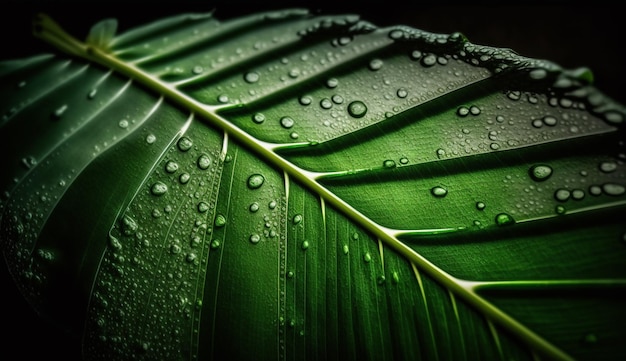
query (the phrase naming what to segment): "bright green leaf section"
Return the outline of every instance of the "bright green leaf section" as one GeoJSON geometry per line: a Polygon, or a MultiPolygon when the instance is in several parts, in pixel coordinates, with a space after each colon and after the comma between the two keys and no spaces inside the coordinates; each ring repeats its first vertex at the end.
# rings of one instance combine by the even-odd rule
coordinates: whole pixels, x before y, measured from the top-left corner
{"type": "Polygon", "coordinates": [[[622,297],[625,287],[623,211],[626,204],[623,127],[624,107],[609,100],[589,84],[592,77],[587,70],[565,71],[553,63],[521,57],[508,50],[473,45],[460,34],[438,35],[404,27],[379,28],[352,15],[314,17],[301,9],[250,15],[221,23],[209,14],[182,14],[115,35],[115,23],[110,19],[95,25],[85,44],[67,35],[48,18],[38,18],[39,36],[74,56],[52,55],[1,63],[1,140],[8,160],[0,184],[4,192],[0,229],[4,254],[20,289],[39,312],[83,336],[86,360],[132,359],[195,360],[231,359],[474,360],[614,359],[624,354],[622,297]]]}

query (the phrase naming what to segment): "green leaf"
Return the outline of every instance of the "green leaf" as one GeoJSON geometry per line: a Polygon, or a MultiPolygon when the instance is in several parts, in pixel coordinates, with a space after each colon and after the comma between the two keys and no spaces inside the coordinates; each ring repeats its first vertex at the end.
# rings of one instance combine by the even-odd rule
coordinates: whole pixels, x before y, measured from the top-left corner
{"type": "Polygon", "coordinates": [[[460,34],[434,34],[403,26],[380,28],[353,15],[317,16],[298,9],[255,14],[220,22],[210,14],[185,14],[157,21],[116,35],[112,20],[97,24],[83,44],[42,14],[37,20],[35,33],[67,54],[52,54],[0,63],[0,136],[8,162],[0,180],[3,197],[0,233],[5,258],[20,290],[38,312],[82,336],[85,359],[324,359],[521,360],[616,359],[624,356],[625,246],[624,108],[593,87],[589,69],[566,70],[549,61],[529,59],[508,50],[473,44],[460,34]]]}

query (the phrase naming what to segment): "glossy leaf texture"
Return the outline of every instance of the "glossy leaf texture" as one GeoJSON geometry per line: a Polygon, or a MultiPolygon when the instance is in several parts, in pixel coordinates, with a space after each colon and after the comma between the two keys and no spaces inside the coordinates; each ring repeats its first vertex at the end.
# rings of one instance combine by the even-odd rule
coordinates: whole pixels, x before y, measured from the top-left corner
{"type": "Polygon", "coordinates": [[[60,48],[59,53],[0,63],[0,140],[6,160],[0,182],[3,191],[0,233],[5,258],[20,290],[37,311],[81,335],[86,360],[297,360],[310,359],[407,360],[612,360],[624,356],[626,264],[624,108],[594,89],[589,69],[566,70],[551,62],[523,57],[510,50],[473,44],[460,34],[434,34],[403,26],[380,28],[354,15],[316,16],[297,9],[256,14],[221,22],[210,14],[181,14],[117,34],[114,19],[95,25],[85,44],[73,39],[44,15],[38,20],[36,34],[60,48]]]}

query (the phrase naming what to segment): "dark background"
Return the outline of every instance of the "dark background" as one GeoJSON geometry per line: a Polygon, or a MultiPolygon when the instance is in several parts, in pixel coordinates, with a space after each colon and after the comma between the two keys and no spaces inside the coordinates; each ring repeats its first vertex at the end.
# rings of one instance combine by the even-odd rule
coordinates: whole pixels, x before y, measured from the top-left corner
{"type": "MultiPolygon", "coordinates": [[[[513,49],[523,56],[550,60],[566,68],[588,67],[594,72],[596,87],[617,101],[626,104],[626,91],[622,89],[626,74],[623,54],[626,14],[619,8],[619,2],[597,1],[583,3],[568,1],[525,1],[521,2],[485,1],[454,1],[434,2],[383,0],[378,2],[302,1],[216,1],[182,0],[166,2],[132,0],[120,1],[74,1],[46,0],[32,1],[4,0],[0,6],[0,59],[17,58],[52,51],[45,44],[31,36],[31,19],[35,13],[44,12],[50,15],[69,32],[80,39],[84,39],[91,25],[104,18],[113,17],[119,19],[119,32],[151,20],[184,12],[213,12],[217,18],[226,19],[259,11],[292,7],[307,8],[315,13],[324,14],[354,13],[378,26],[405,25],[437,33],[463,32],[473,43],[513,49]]],[[[0,360],[39,360],[49,358],[70,361],[79,359],[80,347],[77,338],[71,337],[38,317],[23,300],[8,275],[3,257],[0,269],[0,296],[2,300],[0,360]]]]}

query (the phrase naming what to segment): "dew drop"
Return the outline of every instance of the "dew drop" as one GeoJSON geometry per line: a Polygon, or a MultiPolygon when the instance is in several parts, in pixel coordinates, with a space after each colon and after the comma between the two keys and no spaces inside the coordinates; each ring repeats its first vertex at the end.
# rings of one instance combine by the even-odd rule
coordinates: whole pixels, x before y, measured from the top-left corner
{"type": "Polygon", "coordinates": [[[200,169],[204,170],[208,169],[212,162],[211,158],[206,154],[202,154],[198,157],[197,161],[197,165],[200,169]]]}
{"type": "Polygon", "coordinates": [[[261,237],[257,234],[256,233],[251,235],[250,234],[249,241],[253,244],[258,244],[260,241],[261,237]]]}
{"type": "Polygon", "coordinates": [[[343,245],[342,249],[345,256],[346,255],[349,253],[349,246],[347,245],[343,245]]]}
{"type": "Polygon", "coordinates": [[[259,209],[260,208],[258,203],[254,202],[255,203],[252,203],[249,207],[250,212],[256,213],[259,209]]]}
{"type": "Polygon", "coordinates": [[[221,227],[225,226],[227,221],[225,216],[221,214],[218,214],[215,219],[214,223],[215,227],[221,227]]]}
{"type": "Polygon", "coordinates": [[[123,129],[124,129],[128,128],[129,124],[128,120],[124,119],[123,119],[118,122],[118,126],[123,129]]]}
{"type": "Polygon", "coordinates": [[[498,150],[500,147],[501,146],[497,143],[491,143],[490,145],[490,149],[494,150],[498,150]]]}
{"type": "Polygon", "coordinates": [[[274,200],[273,200],[269,202],[268,207],[268,208],[272,210],[276,208],[277,204],[278,203],[274,200]]]}
{"type": "Polygon", "coordinates": [[[68,108],[69,107],[65,104],[57,108],[53,113],[53,117],[56,119],[60,119],[66,111],[68,108]]]}
{"type": "Polygon", "coordinates": [[[446,154],[446,151],[443,149],[440,148],[436,150],[436,154],[439,159],[443,158],[446,154]]]}
{"type": "Polygon", "coordinates": [[[261,113],[255,113],[252,118],[252,121],[257,124],[259,124],[263,123],[266,119],[265,115],[261,113]]]}
{"type": "Polygon", "coordinates": [[[202,201],[198,203],[197,208],[198,212],[203,213],[207,212],[210,208],[208,203],[202,201]]]}
{"type": "Polygon", "coordinates": [[[555,213],[559,215],[562,215],[566,213],[566,208],[564,206],[560,205],[559,205],[555,207],[555,213]]]}
{"type": "Polygon", "coordinates": [[[340,95],[336,94],[332,96],[331,99],[335,104],[342,104],[344,101],[343,97],[340,95]]]}
{"type": "Polygon", "coordinates": [[[562,189],[558,189],[555,193],[554,196],[557,201],[564,202],[568,200],[570,198],[571,194],[569,190],[561,188],[562,189]]]}
{"type": "Polygon", "coordinates": [[[471,107],[470,105],[469,112],[474,116],[476,116],[480,114],[481,112],[480,108],[474,105],[472,105],[471,107]]]}
{"type": "Polygon", "coordinates": [[[537,165],[533,165],[529,170],[529,174],[532,179],[539,182],[547,180],[552,174],[553,170],[550,166],[546,165],[539,164],[537,165]]]}
{"type": "Polygon", "coordinates": [[[418,50],[415,50],[411,52],[409,56],[410,56],[411,60],[415,60],[413,61],[419,60],[422,56],[422,52],[418,50]]]}
{"type": "Polygon", "coordinates": [[[256,72],[247,72],[244,76],[244,80],[248,83],[255,83],[259,81],[260,77],[260,75],[256,72]]]}
{"type": "Polygon", "coordinates": [[[154,134],[150,134],[146,136],[146,140],[145,138],[147,144],[153,144],[156,140],[156,136],[154,134]]]}
{"type": "Polygon", "coordinates": [[[506,226],[511,225],[515,223],[515,221],[512,216],[506,213],[501,213],[497,215],[495,219],[496,225],[501,226],[506,226]]]}
{"type": "Polygon", "coordinates": [[[397,271],[393,271],[392,274],[392,282],[395,284],[399,283],[399,275],[397,271]]]}
{"type": "Polygon", "coordinates": [[[326,86],[331,89],[335,88],[337,87],[339,83],[338,79],[334,78],[331,78],[326,81],[326,86]]]}
{"type": "Polygon", "coordinates": [[[302,250],[307,250],[310,246],[309,242],[305,240],[305,241],[302,242],[301,245],[302,250]]]}
{"type": "Polygon", "coordinates": [[[537,128],[541,128],[543,125],[544,124],[542,120],[540,119],[536,119],[534,120],[533,120],[531,124],[532,124],[533,127],[537,128]]]}
{"type": "Polygon", "coordinates": [[[179,166],[176,162],[172,161],[168,161],[165,166],[165,171],[168,173],[174,173],[178,170],[179,166]]]}
{"type": "Polygon", "coordinates": [[[280,123],[282,127],[288,129],[293,127],[295,123],[295,122],[292,117],[285,116],[280,119],[280,123]]]}
{"type": "Polygon", "coordinates": [[[248,177],[247,184],[248,188],[252,189],[256,189],[260,188],[263,184],[265,179],[262,175],[258,174],[254,174],[248,177]]]}
{"type": "Polygon", "coordinates": [[[186,173],[182,173],[179,177],[179,181],[181,184],[185,184],[189,182],[190,178],[190,174],[185,172],[186,173]]]}
{"type": "Polygon", "coordinates": [[[188,263],[192,263],[196,260],[197,256],[195,253],[188,253],[185,259],[188,263]]]}
{"type": "Polygon", "coordinates": [[[197,65],[192,68],[192,72],[194,75],[198,75],[204,72],[203,66],[197,65]]]}
{"type": "Polygon", "coordinates": [[[456,113],[457,113],[458,116],[464,117],[468,115],[470,111],[468,110],[470,109],[464,106],[462,106],[458,108],[456,113]]]}
{"type": "Polygon", "coordinates": [[[585,195],[585,193],[583,190],[579,189],[574,189],[573,191],[572,189],[571,195],[574,200],[580,200],[584,199],[585,195]]]}
{"type": "Polygon", "coordinates": [[[180,245],[176,243],[174,243],[170,245],[170,253],[173,254],[179,254],[181,251],[182,250],[180,245]]]}
{"type": "Polygon", "coordinates": [[[377,58],[378,59],[375,59],[371,60],[368,66],[370,70],[375,71],[379,70],[381,69],[383,65],[383,61],[382,60],[377,58]]]}
{"type": "Polygon", "coordinates": [[[626,188],[622,185],[613,183],[607,183],[602,186],[602,188],[603,192],[608,195],[613,196],[617,196],[622,195],[626,192],[626,188]]]}
{"type": "Polygon", "coordinates": [[[177,143],[177,146],[179,150],[185,152],[191,149],[193,143],[190,138],[186,137],[183,137],[179,139],[177,143]]]}
{"type": "Polygon", "coordinates": [[[602,194],[602,189],[600,186],[596,185],[593,185],[589,187],[589,193],[594,196],[598,196],[602,194]]]}
{"type": "Polygon", "coordinates": [[[161,196],[167,192],[168,190],[168,188],[166,184],[162,182],[158,181],[154,183],[151,188],[151,193],[156,196],[161,196]]]}
{"type": "Polygon", "coordinates": [[[328,109],[332,108],[333,105],[330,99],[326,98],[323,98],[320,102],[320,107],[324,109],[328,109]]]}
{"type": "Polygon", "coordinates": [[[388,159],[383,162],[383,168],[390,169],[397,167],[395,161],[388,159]]]}
{"type": "Polygon", "coordinates": [[[303,219],[303,216],[301,214],[297,214],[293,216],[292,222],[296,225],[301,223],[303,219]]]}
{"type": "Polygon", "coordinates": [[[427,55],[421,59],[421,64],[425,67],[430,67],[436,64],[437,62],[437,57],[433,54],[429,54],[427,55]]]}
{"type": "Polygon", "coordinates": [[[400,88],[396,91],[396,95],[400,98],[406,98],[408,95],[408,91],[404,88],[400,88]]]}
{"type": "Polygon", "coordinates": [[[447,189],[444,188],[440,186],[436,186],[431,189],[431,193],[434,197],[441,198],[445,197],[448,193],[447,189]]]}
{"type": "Polygon", "coordinates": [[[299,99],[299,103],[304,106],[307,106],[311,104],[313,100],[312,99],[310,96],[306,95],[305,96],[301,96],[299,99]]]}
{"type": "Polygon", "coordinates": [[[135,234],[138,229],[138,225],[134,219],[128,215],[124,215],[122,219],[122,224],[121,224],[124,235],[129,236],[135,234]]]}
{"type": "Polygon", "coordinates": [[[617,164],[614,162],[602,162],[601,164],[600,162],[599,168],[602,172],[606,173],[610,173],[615,171],[617,168],[617,164]]]}
{"type": "Polygon", "coordinates": [[[363,257],[364,262],[368,263],[371,262],[372,258],[370,253],[368,252],[366,252],[363,257]]]}
{"type": "Polygon", "coordinates": [[[88,92],[87,97],[87,98],[91,100],[92,99],[94,99],[97,94],[97,89],[93,88],[95,89],[92,89],[88,92]]]}
{"type": "Polygon", "coordinates": [[[554,126],[557,124],[557,120],[555,117],[551,116],[546,116],[542,118],[544,124],[548,126],[554,126]]]}
{"type": "Polygon", "coordinates": [[[403,165],[405,165],[409,163],[409,162],[408,158],[404,157],[403,157],[401,158],[400,158],[399,162],[403,165]]]}
{"type": "Polygon", "coordinates": [[[367,106],[361,101],[354,101],[349,104],[347,109],[350,116],[354,117],[355,118],[362,118],[367,112],[367,106]]]}
{"type": "Polygon", "coordinates": [[[115,251],[119,251],[122,249],[122,245],[118,238],[112,235],[109,235],[109,246],[115,251]]]}
{"type": "Polygon", "coordinates": [[[386,281],[386,277],[383,275],[379,275],[377,278],[377,284],[379,285],[383,285],[386,281]]]}
{"type": "Polygon", "coordinates": [[[486,204],[483,202],[476,202],[475,207],[476,205],[476,209],[481,211],[485,209],[486,208],[486,204]]]}
{"type": "Polygon", "coordinates": [[[219,248],[221,244],[219,239],[215,239],[211,241],[210,245],[211,249],[215,249],[219,248]]]}
{"type": "Polygon", "coordinates": [[[229,102],[229,97],[227,95],[223,94],[222,94],[217,97],[218,102],[219,102],[223,104],[229,102]]]}

